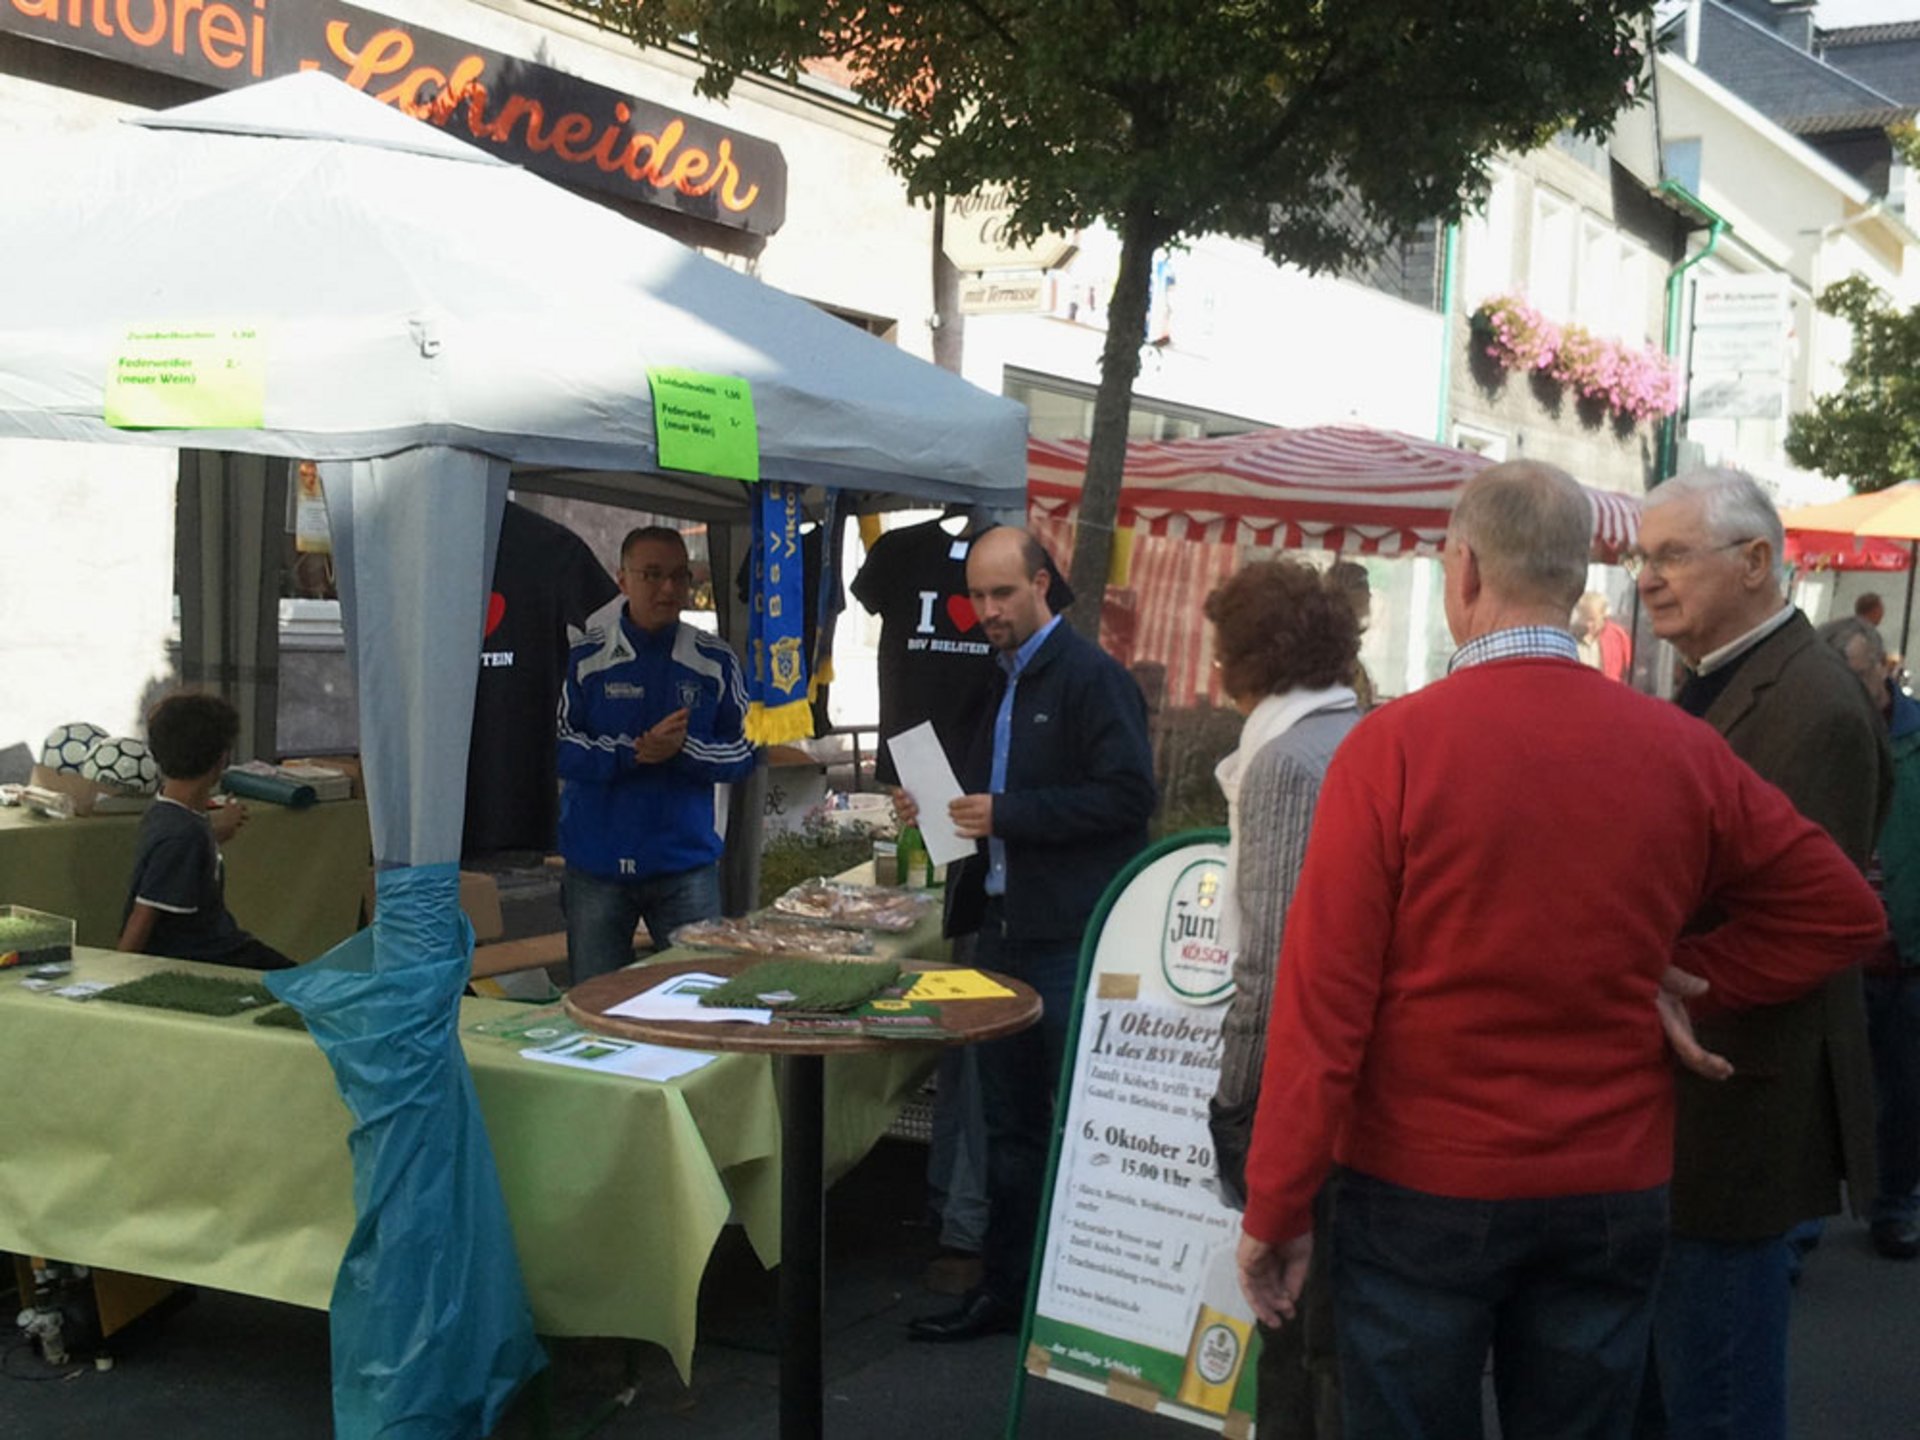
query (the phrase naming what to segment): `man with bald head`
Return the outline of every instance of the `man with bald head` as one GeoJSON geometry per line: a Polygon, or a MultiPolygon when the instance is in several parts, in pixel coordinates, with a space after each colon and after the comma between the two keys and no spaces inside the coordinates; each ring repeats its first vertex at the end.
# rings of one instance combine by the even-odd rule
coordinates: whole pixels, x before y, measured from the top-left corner
{"type": "Polygon", "coordinates": [[[1290,1320],[1315,1244],[1328,1242],[1345,1434],[1370,1439],[1481,1435],[1481,1374],[1490,1349],[1503,1436],[1625,1438],[1634,1419],[1666,1236],[1675,1104],[1667,1036],[1690,1063],[1711,1067],[1677,1012],[1674,996],[1702,989],[1715,1005],[1746,1006],[1793,1000],[1854,960],[1881,925],[1874,896],[1841,849],[1739,760],[1712,729],[1581,664],[1565,620],[1583,587],[1593,519],[1581,487],[1551,466],[1515,462],[1486,470],[1462,492],[1443,551],[1446,616],[1458,647],[1446,679],[1369,715],[1337,751],[1325,780],[1283,943],[1252,1151],[1240,1254],[1242,1285],[1263,1321],[1290,1320]],[[1311,1204],[1331,1169],[1328,1235],[1315,1236],[1311,1204]],[[1716,930],[1682,937],[1687,923],[1710,903],[1726,918],[1716,930]]]}
{"type": "MultiPolygon", "coordinates": [[[[1019,1320],[1043,1190],[1054,1108],[1083,932],[1106,887],[1145,843],[1156,792],[1144,697],[1123,667],[1060,620],[1049,606],[1053,572],[1043,549],[1023,530],[1002,526],[976,540],[966,560],[970,599],[1000,665],[988,715],[957,775],[967,792],[949,806],[958,833],[985,844],[950,874],[947,926],[950,935],[977,934],[975,962],[1032,984],[1045,1004],[1042,1020],[1031,1030],[978,1047],[987,1140],[989,1216],[983,1248],[983,1281],[950,1313],[914,1320],[909,1331],[916,1340],[955,1341],[1013,1329],[1019,1320]]],[[[903,821],[918,814],[909,795],[895,794],[903,821]]]]}

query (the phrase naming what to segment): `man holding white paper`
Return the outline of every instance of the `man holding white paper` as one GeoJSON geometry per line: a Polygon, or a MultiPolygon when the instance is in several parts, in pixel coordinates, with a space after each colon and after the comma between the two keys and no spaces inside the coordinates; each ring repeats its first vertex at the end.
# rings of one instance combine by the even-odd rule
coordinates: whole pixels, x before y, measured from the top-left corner
{"type": "MultiPolygon", "coordinates": [[[[944,818],[961,840],[987,842],[950,871],[946,928],[949,935],[977,934],[976,965],[1022,979],[1040,993],[1045,1011],[1037,1027],[979,1047],[989,1147],[989,1216],[982,1283],[951,1313],[914,1320],[909,1331],[916,1339],[956,1342],[1017,1327],[1042,1196],[1051,1124],[1085,927],[1110,882],[1147,841],[1147,822],[1157,800],[1144,697],[1120,664],[1060,622],[1048,603],[1052,572],[1042,548],[1022,529],[991,529],[975,543],[966,563],[970,598],[1000,664],[993,704],[959,771],[959,794],[948,802],[944,818]]],[[[895,793],[903,821],[921,821],[914,795],[895,793]]],[[[935,832],[921,822],[931,851],[935,832]]]]}

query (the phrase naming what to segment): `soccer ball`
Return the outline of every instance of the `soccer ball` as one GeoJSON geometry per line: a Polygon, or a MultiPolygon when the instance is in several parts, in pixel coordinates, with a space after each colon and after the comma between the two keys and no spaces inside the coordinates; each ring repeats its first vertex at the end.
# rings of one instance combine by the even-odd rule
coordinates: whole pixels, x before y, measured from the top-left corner
{"type": "Polygon", "coordinates": [[[56,727],[47,736],[40,751],[40,765],[55,772],[79,773],[88,753],[95,743],[106,738],[108,733],[101,727],[87,722],[70,722],[56,727]]]}
{"type": "Polygon", "coordinates": [[[81,775],[106,787],[132,794],[152,794],[158,790],[160,778],[159,770],[145,742],[135,737],[109,737],[97,741],[89,751],[80,768],[81,775]]]}

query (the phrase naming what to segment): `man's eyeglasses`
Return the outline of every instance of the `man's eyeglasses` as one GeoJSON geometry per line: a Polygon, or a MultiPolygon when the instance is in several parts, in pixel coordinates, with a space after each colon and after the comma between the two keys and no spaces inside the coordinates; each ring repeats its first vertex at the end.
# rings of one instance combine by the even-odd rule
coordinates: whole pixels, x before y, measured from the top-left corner
{"type": "Polygon", "coordinates": [[[1683,548],[1669,549],[1653,554],[1636,549],[1625,552],[1620,556],[1620,564],[1631,577],[1637,578],[1644,572],[1659,578],[1675,568],[1683,567],[1706,555],[1739,548],[1753,542],[1757,537],[1749,537],[1719,545],[1689,549],[1683,548]]]}
{"type": "Polygon", "coordinates": [[[690,587],[694,579],[693,571],[685,566],[670,570],[650,565],[642,567],[625,567],[626,573],[633,575],[646,584],[657,587],[666,584],[682,588],[690,587]]]}

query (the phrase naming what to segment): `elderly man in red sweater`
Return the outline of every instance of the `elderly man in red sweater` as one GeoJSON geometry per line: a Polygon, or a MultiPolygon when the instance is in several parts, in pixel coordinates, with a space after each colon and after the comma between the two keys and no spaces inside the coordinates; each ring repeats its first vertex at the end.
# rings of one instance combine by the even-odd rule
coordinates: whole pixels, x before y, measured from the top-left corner
{"type": "Polygon", "coordinates": [[[1667,1187],[1673,1161],[1674,1083],[1659,1001],[1678,1046],[1690,1045],[1673,995],[1705,991],[1694,1007],[1763,1005],[1793,999],[1857,960],[1877,941],[1885,921],[1855,865],[1706,725],[1581,666],[1564,618],[1583,587],[1592,524],[1587,499],[1565,473],[1519,461],[1487,470],[1462,493],[1444,551],[1446,616],[1459,647],[1447,679],[1370,715],[1343,744],[1328,772],[1284,940],[1248,1180],[1240,1258],[1243,1289],[1268,1324],[1290,1319],[1314,1243],[1311,1202],[1332,1169],[1331,1270],[1346,1434],[1450,1440],[1482,1434],[1481,1373],[1489,1349],[1506,1440],[1629,1435],[1667,1232],[1667,1187]],[[1711,904],[1727,918],[1715,930],[1682,936],[1689,920],[1711,904]]]}

